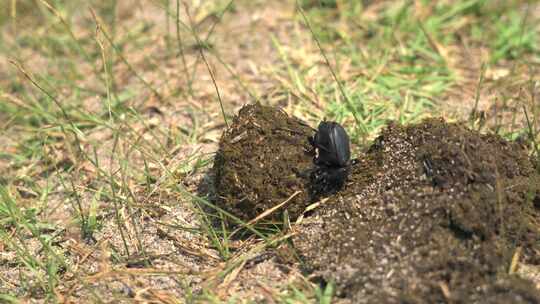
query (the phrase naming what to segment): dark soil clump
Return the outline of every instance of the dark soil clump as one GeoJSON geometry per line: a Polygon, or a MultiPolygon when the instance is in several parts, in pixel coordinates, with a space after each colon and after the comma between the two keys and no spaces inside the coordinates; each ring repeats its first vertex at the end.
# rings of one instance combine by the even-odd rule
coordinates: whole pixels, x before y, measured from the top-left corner
{"type": "Polygon", "coordinates": [[[245,221],[249,221],[269,209],[287,200],[297,191],[302,192],[295,196],[283,208],[272,213],[271,217],[282,220],[282,210],[288,210],[290,217],[294,220],[305,208],[309,202],[308,177],[303,177],[302,173],[311,170],[313,157],[308,139],[314,133],[313,129],[301,121],[293,117],[289,117],[285,112],[257,104],[244,106],[235,118],[230,127],[223,135],[220,141],[220,146],[214,162],[215,184],[220,204],[225,209],[245,221]]]}
{"type": "MultiPolygon", "coordinates": [[[[540,207],[540,176],[522,146],[493,135],[483,135],[456,124],[447,124],[443,120],[431,119],[416,125],[402,127],[391,123],[350,169],[347,181],[341,190],[328,196],[327,200],[297,227],[293,242],[308,271],[328,282],[335,282],[338,296],[355,303],[540,303],[540,293],[532,283],[513,274],[520,263],[540,265],[540,207]]],[[[302,191],[280,210],[287,209],[292,218],[297,218],[314,199],[312,180],[301,173],[313,169],[313,154],[308,139],[315,132],[309,126],[279,110],[258,105],[246,105],[223,136],[215,161],[215,184],[220,206],[247,221],[291,197],[297,191],[302,191]]],[[[279,219],[283,214],[276,212],[271,215],[279,219]]]]}
{"type": "Polygon", "coordinates": [[[340,296],[351,299],[353,303],[433,303],[446,302],[469,303],[540,303],[540,294],[530,282],[508,274],[513,256],[521,250],[520,262],[536,264],[540,262],[540,232],[533,222],[540,214],[532,202],[540,193],[540,180],[526,152],[517,144],[511,143],[493,135],[482,135],[455,124],[447,124],[440,120],[427,120],[420,124],[406,127],[390,125],[361,159],[361,163],[352,169],[350,180],[342,191],[333,197],[300,227],[294,243],[310,271],[314,271],[328,281],[335,281],[340,296]]]}

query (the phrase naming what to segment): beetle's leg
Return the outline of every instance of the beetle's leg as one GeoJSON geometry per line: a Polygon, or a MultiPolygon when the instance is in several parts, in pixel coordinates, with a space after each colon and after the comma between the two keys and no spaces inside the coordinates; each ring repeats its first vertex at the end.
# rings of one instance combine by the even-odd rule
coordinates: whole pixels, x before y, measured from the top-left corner
{"type": "Polygon", "coordinates": [[[315,140],[314,136],[308,136],[308,141],[311,146],[315,147],[315,140]]]}
{"type": "Polygon", "coordinates": [[[318,148],[315,142],[314,136],[309,136],[308,139],[308,141],[311,147],[312,148],[304,151],[308,153],[309,154],[314,155],[314,163],[317,163],[318,157],[318,152],[317,150],[318,148]]]}
{"type": "Polygon", "coordinates": [[[349,172],[349,167],[347,166],[348,167],[328,168],[326,170],[326,178],[325,182],[330,186],[339,189],[344,183],[348,176],[349,172]]]}
{"type": "Polygon", "coordinates": [[[300,171],[296,168],[292,168],[293,171],[297,177],[305,179],[308,179],[316,169],[312,168],[307,169],[303,171],[300,171]]]}
{"type": "Polygon", "coordinates": [[[433,177],[434,173],[433,164],[429,156],[425,156],[422,162],[422,163],[424,170],[425,175],[429,178],[433,177]]]}
{"type": "Polygon", "coordinates": [[[320,197],[322,195],[329,195],[335,193],[341,189],[344,185],[350,171],[350,166],[344,167],[331,167],[322,165],[320,166],[316,166],[312,173],[310,177],[311,183],[311,195],[316,198],[320,197]]]}

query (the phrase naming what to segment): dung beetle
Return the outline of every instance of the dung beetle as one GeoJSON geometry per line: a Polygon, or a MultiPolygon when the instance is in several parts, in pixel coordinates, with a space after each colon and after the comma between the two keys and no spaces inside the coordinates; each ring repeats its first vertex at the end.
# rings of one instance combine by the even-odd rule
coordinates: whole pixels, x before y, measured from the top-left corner
{"type": "Polygon", "coordinates": [[[322,121],[319,125],[314,136],[310,137],[309,140],[315,151],[315,156],[314,161],[315,167],[311,170],[312,194],[316,197],[323,194],[330,194],[336,192],[342,187],[348,176],[351,167],[350,152],[350,142],[349,137],[345,130],[340,124],[330,121],[322,121]]]}
{"type": "Polygon", "coordinates": [[[330,167],[344,167],[348,166],[350,159],[350,150],[349,137],[344,128],[339,123],[328,121],[324,121],[319,124],[318,129],[314,136],[309,139],[313,147],[317,150],[318,154],[315,160],[317,164],[324,165],[330,167]]]}

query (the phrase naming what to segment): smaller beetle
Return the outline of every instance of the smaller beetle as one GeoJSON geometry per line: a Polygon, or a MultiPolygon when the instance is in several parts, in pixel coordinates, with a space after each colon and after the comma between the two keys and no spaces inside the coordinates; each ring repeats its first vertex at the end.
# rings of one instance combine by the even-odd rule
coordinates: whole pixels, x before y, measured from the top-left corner
{"type": "Polygon", "coordinates": [[[318,154],[315,160],[315,163],[329,167],[335,167],[339,168],[348,166],[350,161],[350,148],[349,137],[344,128],[339,123],[328,121],[324,121],[319,124],[316,134],[310,138],[310,142],[317,150],[318,154]]]}

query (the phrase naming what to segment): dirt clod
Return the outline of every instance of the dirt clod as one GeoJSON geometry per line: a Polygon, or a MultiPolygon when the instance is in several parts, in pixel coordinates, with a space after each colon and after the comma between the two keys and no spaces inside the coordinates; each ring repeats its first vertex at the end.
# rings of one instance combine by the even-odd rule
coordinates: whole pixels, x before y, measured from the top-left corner
{"type": "Polygon", "coordinates": [[[302,192],[295,196],[281,209],[273,213],[271,217],[282,220],[282,211],[287,209],[292,220],[300,215],[309,202],[309,192],[307,188],[309,175],[301,174],[309,171],[313,165],[313,157],[308,139],[314,132],[308,125],[293,117],[288,116],[285,112],[257,104],[252,104],[243,107],[221,139],[219,149],[214,161],[215,185],[222,207],[245,221],[249,221],[269,209],[287,200],[297,191],[302,192]]]}

